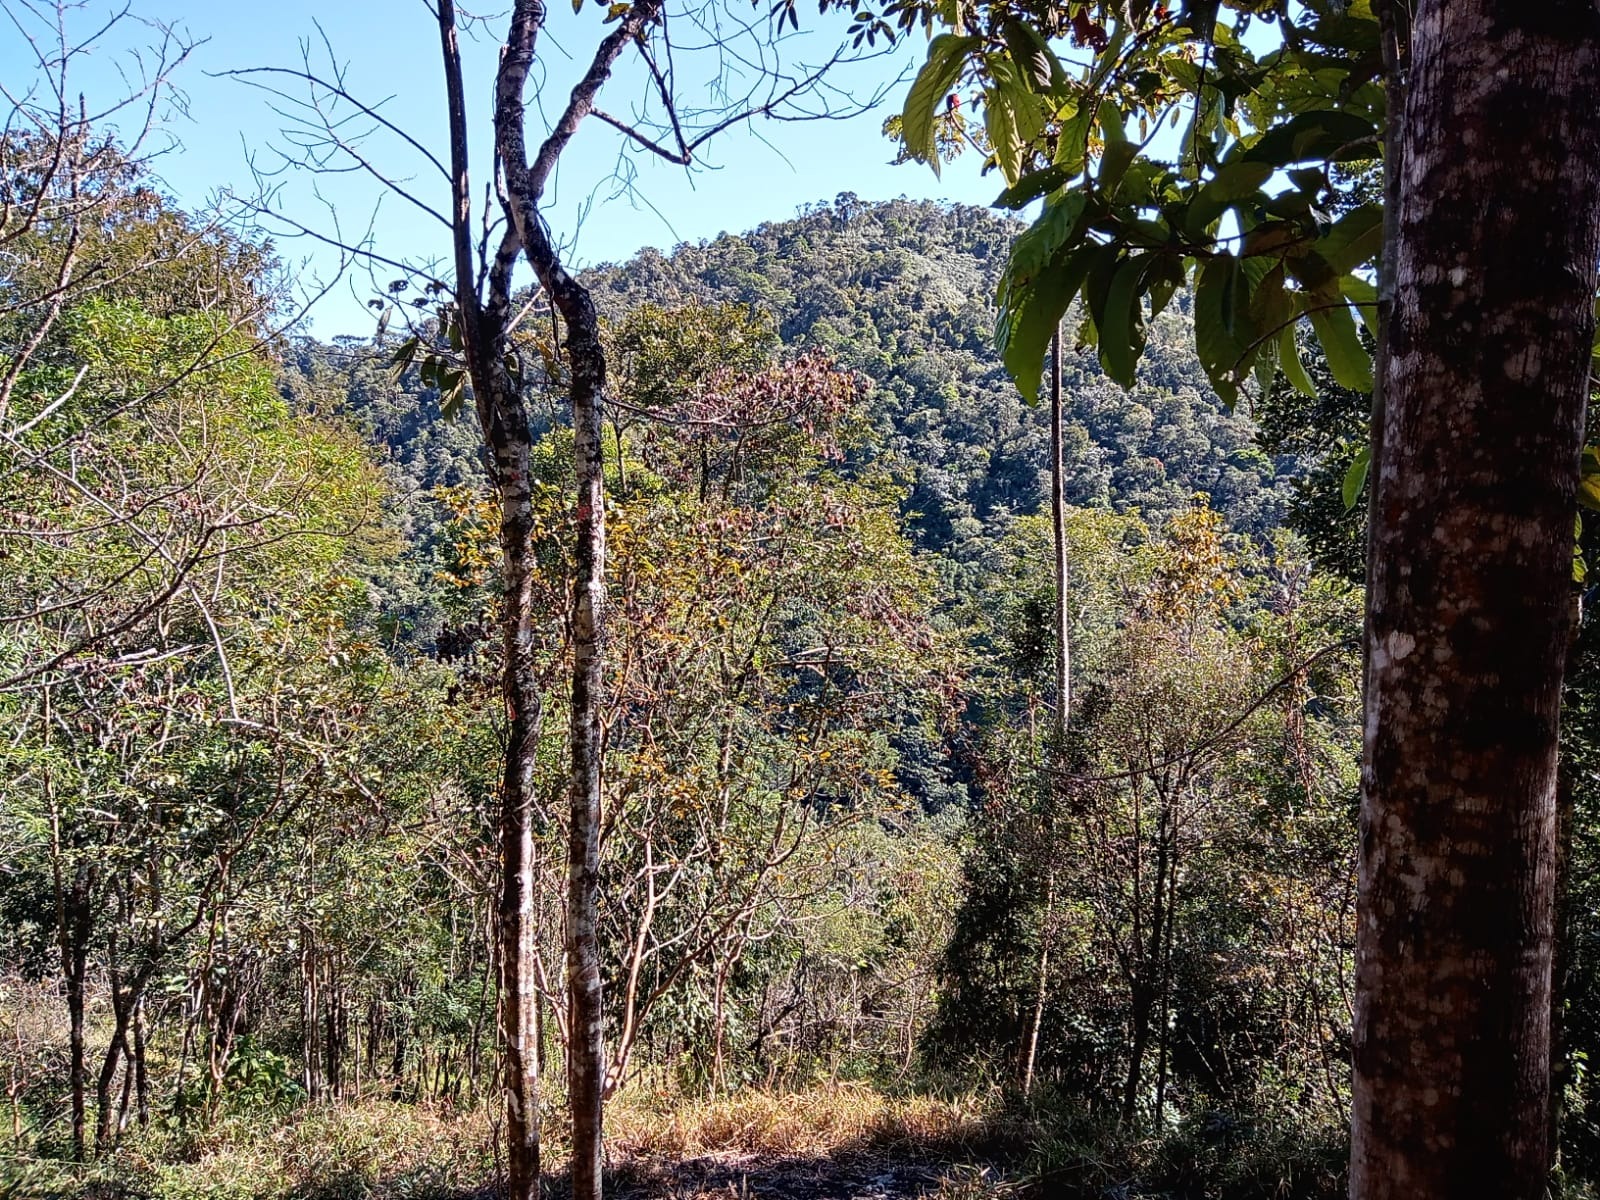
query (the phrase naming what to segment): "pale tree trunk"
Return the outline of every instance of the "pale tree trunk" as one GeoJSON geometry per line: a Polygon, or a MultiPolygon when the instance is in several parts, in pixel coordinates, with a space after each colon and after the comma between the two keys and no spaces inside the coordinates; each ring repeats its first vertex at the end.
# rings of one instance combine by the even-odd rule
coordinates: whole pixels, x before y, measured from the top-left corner
{"type": "MultiPolygon", "coordinates": [[[[1062,341],[1059,323],[1052,337],[1050,362],[1051,428],[1051,504],[1054,557],[1056,660],[1056,703],[1054,733],[1058,760],[1063,756],[1070,717],[1071,693],[1070,624],[1067,594],[1069,567],[1065,522],[1062,373],[1062,341]]],[[[1045,825],[1045,903],[1037,968],[1037,988],[1021,1071],[1021,1089],[1024,1100],[1031,1095],[1048,993],[1048,979],[1054,930],[1055,862],[1052,845],[1053,823],[1047,818],[1045,825]]],[[[1047,778],[1047,813],[1053,812],[1055,784],[1047,778]]]]}
{"type": "Polygon", "coordinates": [[[1054,615],[1057,639],[1056,674],[1056,737],[1064,743],[1069,723],[1071,703],[1071,668],[1070,623],[1067,592],[1070,571],[1065,520],[1065,481],[1062,376],[1062,340],[1059,323],[1051,341],[1051,506],[1053,531],[1055,602],[1054,615]]]}
{"type": "Polygon", "coordinates": [[[479,424],[489,454],[498,501],[504,593],[502,599],[503,692],[507,731],[499,823],[501,886],[496,912],[499,941],[499,1034],[506,1121],[508,1200],[537,1200],[540,1194],[540,1104],[536,1021],[534,880],[536,868],[531,815],[542,702],[533,634],[535,565],[532,550],[531,431],[520,390],[506,364],[511,275],[520,244],[509,226],[480,282],[474,266],[464,90],[453,0],[440,0],[437,10],[446,78],[451,147],[452,225],[458,321],[479,424]]]}
{"type": "Polygon", "coordinates": [[[1357,1200],[1429,1200],[1478,1195],[1514,1200],[1544,1196],[1549,1158],[1547,1123],[1558,705],[1569,630],[1575,489],[1593,328],[1600,152],[1592,108],[1600,87],[1600,20],[1590,2],[1428,1],[1415,10],[1404,109],[1399,203],[1384,285],[1392,306],[1380,370],[1381,424],[1376,431],[1369,576],[1351,1187],[1357,1200]]]}
{"type": "Polygon", "coordinates": [[[605,1069],[598,918],[599,847],[601,823],[601,709],[605,595],[605,540],[603,431],[606,364],[596,309],[589,291],[568,273],[551,241],[540,210],[545,184],[571,137],[588,115],[617,58],[649,28],[661,12],[663,0],[638,0],[604,39],[531,163],[525,136],[524,90],[546,14],[542,0],[516,0],[496,85],[495,139],[502,165],[508,215],[524,254],[565,325],[577,486],[571,626],[572,654],[570,748],[568,876],[566,943],[568,1007],[568,1088],[572,1122],[572,1200],[600,1200],[605,1069]]]}

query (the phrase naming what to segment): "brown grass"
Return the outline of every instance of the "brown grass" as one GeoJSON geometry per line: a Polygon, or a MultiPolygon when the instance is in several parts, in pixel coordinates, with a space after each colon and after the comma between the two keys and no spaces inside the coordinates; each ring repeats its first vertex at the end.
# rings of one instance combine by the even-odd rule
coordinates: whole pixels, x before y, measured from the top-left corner
{"type": "MultiPolygon", "coordinates": [[[[996,1104],[978,1097],[888,1096],[862,1085],[828,1085],[791,1093],[751,1089],[723,1099],[698,1100],[640,1089],[618,1095],[607,1110],[608,1157],[623,1195],[658,1197],[728,1196],[727,1185],[763,1188],[763,1168],[774,1167],[771,1195],[788,1198],[833,1195],[828,1180],[844,1184],[865,1160],[914,1167],[946,1189],[930,1193],[945,1200],[998,1196],[975,1172],[946,1166],[980,1155],[996,1131],[996,1104]]],[[[113,1157],[85,1169],[41,1161],[32,1184],[9,1190],[0,1170],[0,1200],[38,1195],[86,1200],[439,1200],[486,1195],[495,1178],[492,1125],[483,1109],[452,1113],[374,1099],[345,1106],[313,1106],[279,1119],[264,1116],[228,1118],[207,1132],[132,1137],[113,1157]]],[[[546,1124],[546,1169],[558,1176],[564,1168],[566,1125],[553,1110],[546,1124]]]]}
{"type": "Polygon", "coordinates": [[[838,1084],[789,1093],[750,1089],[722,1099],[696,1101],[670,1097],[619,1096],[607,1119],[610,1143],[618,1157],[644,1156],[682,1159],[727,1154],[771,1157],[819,1157],[860,1149],[952,1148],[977,1143],[990,1133],[996,1109],[992,1103],[974,1096],[946,1100],[927,1096],[891,1097],[864,1085],[838,1084]]]}

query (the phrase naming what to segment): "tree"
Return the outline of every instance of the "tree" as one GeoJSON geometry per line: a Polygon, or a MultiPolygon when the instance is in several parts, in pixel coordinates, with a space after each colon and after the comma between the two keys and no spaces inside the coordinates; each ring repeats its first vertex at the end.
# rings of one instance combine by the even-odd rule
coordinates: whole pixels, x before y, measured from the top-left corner
{"type": "Polygon", "coordinates": [[[290,154],[291,165],[362,171],[433,215],[450,232],[451,254],[447,271],[363,253],[402,272],[393,294],[418,287],[417,307],[438,312],[437,326],[413,332],[394,357],[397,367],[414,363],[445,395],[448,414],[462,407],[469,388],[499,497],[504,596],[500,607],[507,731],[502,823],[501,975],[510,1193],[520,1200],[539,1188],[538,1082],[534,1048],[531,791],[541,717],[532,641],[533,560],[529,457],[533,437],[526,410],[518,325],[540,300],[558,334],[543,356],[546,378],[570,403],[576,493],[574,563],[567,617],[570,634],[568,841],[566,861],[567,1090],[573,1128],[573,1197],[589,1200],[600,1195],[605,1062],[598,913],[603,741],[606,539],[603,427],[610,363],[590,288],[571,273],[548,222],[547,186],[579,128],[598,122],[645,151],[680,167],[692,167],[702,146],[720,132],[762,116],[816,119],[859,107],[834,104],[822,80],[849,52],[842,48],[816,65],[792,69],[775,54],[783,26],[775,11],[764,28],[742,21],[737,35],[755,44],[748,59],[717,28],[714,6],[671,13],[663,0],[644,0],[609,10],[589,56],[542,140],[530,139],[525,92],[549,14],[543,0],[515,0],[494,81],[494,196],[476,221],[469,177],[469,123],[460,47],[465,17],[450,0],[433,3],[445,76],[449,148],[448,165],[345,89],[336,68],[325,80],[307,69],[261,68],[238,74],[290,76],[308,86],[307,98],[294,97],[318,152],[308,158],[290,154]],[[349,115],[399,138],[445,178],[451,199],[447,211],[434,209],[377,166],[344,125],[349,115]],[[685,104],[667,27],[682,22],[708,34],[718,104],[685,104]],[[635,119],[626,123],[596,106],[620,59],[637,52],[647,71],[635,119]],[[513,274],[524,258],[538,282],[535,297],[513,309],[513,274]],[[763,66],[748,77],[744,66],[753,59],[763,66]]]}
{"type": "Polygon", "coordinates": [[[1383,291],[1393,310],[1382,348],[1368,575],[1365,762],[1351,1194],[1367,1198],[1484,1194],[1541,1197],[1550,1161],[1547,1116],[1558,709],[1572,618],[1573,521],[1590,365],[1596,261],[1600,259],[1600,146],[1588,110],[1600,78],[1600,22],[1586,5],[1557,6],[1533,15],[1508,2],[1420,6],[1412,25],[1399,159],[1403,166],[1383,291]]]}
{"type": "MultiPolygon", "coordinates": [[[[1233,397],[1253,367],[1266,388],[1277,366],[1306,391],[1293,334],[1301,315],[1311,322],[1338,383],[1364,391],[1370,377],[1347,303],[1358,303],[1379,347],[1371,458],[1379,473],[1369,527],[1368,670],[1362,937],[1352,1164],[1354,1195],[1538,1194],[1546,1165],[1545,1113],[1556,716],[1567,633],[1574,505],[1595,278],[1595,142],[1569,123],[1595,80],[1595,16],[1576,5],[1533,17],[1487,2],[1447,16],[1442,6],[1311,4],[1289,7],[1096,5],[1061,14],[991,9],[977,25],[936,39],[903,113],[901,132],[912,155],[936,163],[937,97],[970,80],[984,100],[988,153],[1009,181],[1003,205],[1046,196],[1044,214],[1013,251],[997,338],[1020,385],[1032,393],[1049,328],[1081,291],[1105,369],[1128,385],[1143,341],[1144,295],[1158,312],[1178,286],[1194,278],[1197,348],[1220,395],[1233,397]],[[1383,147],[1385,198],[1329,220],[1318,205],[1332,165],[1364,158],[1383,147]],[[1175,171],[1145,150],[1179,94],[1195,100],[1175,171]],[[1076,81],[1069,80],[1048,40],[1071,36],[1094,54],[1076,81]],[[1278,26],[1280,38],[1261,54],[1240,37],[1257,16],[1278,26]],[[1512,254],[1501,233],[1524,222],[1537,256],[1512,254]],[[1559,187],[1548,186],[1570,133],[1575,159],[1559,187]],[[1358,273],[1383,250],[1377,289],[1358,273]],[[1139,116],[1139,144],[1126,131],[1130,113],[1139,116]],[[1292,187],[1269,193],[1282,167],[1292,187]]],[[[907,28],[921,7],[894,5],[861,28],[892,35],[891,15],[907,28]]]]}

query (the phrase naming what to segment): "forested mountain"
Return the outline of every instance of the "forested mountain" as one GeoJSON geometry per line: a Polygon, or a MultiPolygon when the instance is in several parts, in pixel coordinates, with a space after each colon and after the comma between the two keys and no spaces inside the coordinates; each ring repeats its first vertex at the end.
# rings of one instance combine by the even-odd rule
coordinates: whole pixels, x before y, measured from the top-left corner
{"type": "MultiPolygon", "coordinates": [[[[992,299],[1008,246],[1022,226],[987,209],[902,200],[871,204],[846,195],[787,220],[670,251],[645,250],[625,264],[598,267],[586,276],[606,317],[614,322],[639,305],[737,304],[769,314],[790,351],[819,346],[871,382],[866,405],[871,432],[857,440],[853,462],[890,466],[907,486],[903,506],[921,547],[972,561],[1013,516],[1039,510],[1048,448],[1048,408],[1025,404],[994,351],[992,299]]],[[[1065,361],[1067,500],[1074,506],[1133,510],[1156,525],[1203,494],[1235,530],[1261,536],[1283,520],[1296,460],[1262,453],[1247,414],[1227,411],[1209,388],[1195,353],[1186,296],[1153,323],[1137,386],[1131,393],[1103,377],[1092,351],[1071,352],[1065,361]]],[[[291,392],[344,411],[388,449],[404,489],[456,485],[479,477],[477,433],[467,421],[441,421],[437,394],[410,374],[397,387],[387,374],[383,352],[349,338],[334,346],[301,342],[290,361],[291,392]]],[[[562,417],[554,410],[534,414],[543,429],[562,417]]]]}
{"type": "MultiPolygon", "coordinates": [[[[647,249],[624,265],[598,269],[589,275],[599,303],[613,314],[646,300],[673,306],[692,301],[754,304],[774,314],[785,343],[823,346],[874,383],[871,413],[882,450],[904,464],[913,484],[907,503],[923,545],[967,554],[971,541],[1009,514],[1033,512],[1040,504],[1048,444],[1047,409],[1025,405],[995,354],[993,298],[1008,246],[1022,226],[987,209],[902,200],[870,205],[845,194],[789,220],[663,253],[647,249]]],[[[1157,320],[1132,394],[1104,378],[1092,353],[1073,354],[1064,365],[1064,387],[1069,397],[1067,502],[1080,506],[1134,508],[1157,522],[1204,492],[1235,528],[1261,534],[1282,519],[1285,493],[1273,463],[1253,446],[1249,420],[1224,410],[1204,382],[1186,313],[1177,310],[1157,320]]]]}

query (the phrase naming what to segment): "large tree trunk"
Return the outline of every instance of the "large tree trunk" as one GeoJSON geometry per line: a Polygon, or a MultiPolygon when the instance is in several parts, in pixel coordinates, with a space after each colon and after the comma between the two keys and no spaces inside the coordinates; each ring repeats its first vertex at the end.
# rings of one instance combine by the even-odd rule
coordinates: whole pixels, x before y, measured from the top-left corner
{"type": "Polygon", "coordinates": [[[1569,621],[1575,490],[1593,324],[1600,156],[1592,108],[1600,87],[1600,32],[1592,3],[1428,2],[1414,16],[1395,242],[1386,249],[1393,303],[1380,376],[1382,426],[1376,431],[1369,581],[1351,1187],[1358,1200],[1543,1196],[1546,1182],[1557,718],[1569,621]]]}

